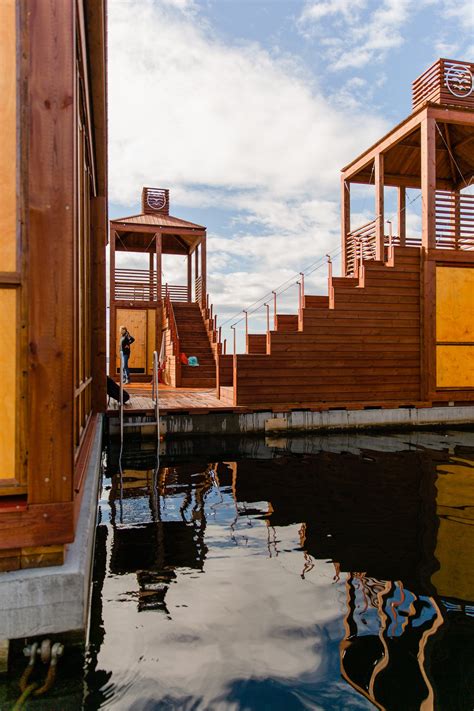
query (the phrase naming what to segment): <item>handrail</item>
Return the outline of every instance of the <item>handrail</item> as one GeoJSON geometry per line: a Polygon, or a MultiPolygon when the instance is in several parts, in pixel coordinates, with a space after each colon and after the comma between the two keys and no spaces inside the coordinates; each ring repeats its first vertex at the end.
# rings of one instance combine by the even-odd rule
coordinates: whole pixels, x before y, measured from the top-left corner
{"type": "Polygon", "coordinates": [[[172,345],[176,361],[176,385],[180,384],[181,380],[181,364],[180,355],[181,355],[179,335],[175,316],[168,288],[166,284],[165,298],[164,300],[166,313],[168,321],[172,345]]]}
{"type": "Polygon", "coordinates": [[[160,437],[159,402],[159,373],[158,354],[156,350],[153,353],[153,366],[152,389],[152,399],[155,409],[155,415],[157,430],[157,434],[158,442],[160,437]]]}

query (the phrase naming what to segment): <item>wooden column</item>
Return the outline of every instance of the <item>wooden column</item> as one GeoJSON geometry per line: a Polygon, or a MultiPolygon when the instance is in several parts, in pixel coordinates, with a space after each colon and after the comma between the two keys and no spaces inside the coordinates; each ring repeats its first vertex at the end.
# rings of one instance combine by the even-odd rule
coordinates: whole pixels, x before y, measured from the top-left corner
{"type": "Polygon", "coordinates": [[[92,247],[91,262],[91,278],[93,287],[91,291],[91,308],[92,330],[91,344],[92,372],[92,408],[94,412],[104,412],[106,408],[106,278],[106,264],[105,253],[107,238],[107,198],[103,196],[91,199],[91,243],[92,247]]]}
{"type": "Polygon", "coordinates": [[[156,263],[157,285],[157,297],[159,303],[162,298],[162,233],[155,233],[156,253],[156,263]]]}
{"type": "Polygon", "coordinates": [[[384,156],[382,153],[378,153],[375,157],[375,205],[376,227],[375,243],[376,251],[376,260],[384,260],[384,156]]]}
{"type": "Polygon", "coordinates": [[[117,325],[116,320],[115,289],[115,259],[116,237],[116,231],[112,229],[110,233],[110,252],[109,256],[110,270],[110,279],[109,283],[110,287],[109,304],[109,376],[113,378],[116,376],[116,329],[117,325]]]}
{"type": "Polygon", "coordinates": [[[398,187],[398,208],[397,212],[398,222],[398,234],[400,242],[400,246],[405,247],[406,245],[406,191],[405,187],[398,187]]]}
{"type": "Polygon", "coordinates": [[[421,123],[421,180],[422,202],[422,244],[424,248],[436,248],[436,224],[435,209],[436,187],[436,147],[435,143],[436,137],[435,133],[436,127],[436,121],[428,116],[421,123]]]}
{"type": "MultiPolygon", "coordinates": [[[[28,3],[29,60],[28,75],[28,131],[23,138],[28,141],[28,289],[29,311],[28,328],[29,350],[28,411],[28,504],[70,502],[73,498],[74,447],[73,411],[74,389],[74,246],[76,187],[75,142],[76,108],[75,98],[76,90],[75,26],[76,8],[71,2],[45,3],[28,3]]],[[[43,521],[47,530],[49,521],[43,521]]]]}
{"type": "Polygon", "coordinates": [[[346,276],[347,270],[347,237],[350,232],[350,183],[342,178],[341,181],[341,236],[342,258],[342,276],[346,276]]]}
{"type": "Polygon", "coordinates": [[[192,257],[191,253],[188,253],[187,258],[187,299],[189,303],[192,299],[192,257]]]}
{"type": "MultiPolygon", "coordinates": [[[[154,270],[154,253],[150,251],[149,256],[149,285],[150,283],[149,292],[149,300],[152,301],[154,300],[154,291],[153,284],[154,278],[153,280],[154,270]]],[[[157,294],[157,299],[159,298],[157,294]]]]}
{"type": "Polygon", "coordinates": [[[206,236],[204,235],[201,241],[201,277],[202,293],[201,300],[204,308],[206,304],[207,288],[207,280],[206,276],[207,272],[206,261],[206,236]]]}

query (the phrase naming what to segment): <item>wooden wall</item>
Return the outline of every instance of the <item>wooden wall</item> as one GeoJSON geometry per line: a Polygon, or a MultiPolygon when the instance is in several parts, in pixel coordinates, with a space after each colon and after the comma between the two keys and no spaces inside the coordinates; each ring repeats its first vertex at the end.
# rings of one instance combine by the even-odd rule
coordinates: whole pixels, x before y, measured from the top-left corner
{"type": "Polygon", "coordinates": [[[474,253],[465,251],[395,247],[393,259],[385,263],[366,260],[359,279],[333,278],[334,308],[330,308],[324,297],[306,297],[299,322],[297,315],[277,316],[277,329],[269,334],[267,354],[236,355],[234,371],[234,404],[256,407],[353,406],[427,405],[440,402],[469,402],[474,400],[474,333],[472,323],[474,308],[474,253]]]}
{"type": "Polygon", "coordinates": [[[49,2],[4,0],[0,5],[1,120],[0,149],[0,326],[7,344],[0,358],[3,380],[0,414],[0,496],[19,495],[13,500],[0,501],[0,569],[5,569],[2,560],[15,567],[61,562],[65,543],[72,541],[96,414],[105,408],[105,249],[107,236],[106,102],[105,91],[105,0],[87,4],[80,0],[53,0],[49,2]],[[50,547],[40,554],[26,548],[50,547]],[[6,450],[11,460],[1,462],[6,450]],[[17,465],[12,473],[12,451],[17,465]],[[10,481],[2,475],[8,470],[10,481]],[[1,450],[8,439],[8,449],[1,450]]]}
{"type": "Polygon", "coordinates": [[[367,261],[363,288],[357,286],[358,280],[337,278],[333,280],[335,308],[304,308],[302,312],[302,331],[296,331],[292,320],[279,319],[285,331],[271,331],[269,341],[270,355],[240,355],[236,357],[234,402],[239,405],[295,406],[319,403],[393,402],[408,403],[419,401],[421,384],[420,367],[420,249],[395,248],[395,267],[367,261]]]}

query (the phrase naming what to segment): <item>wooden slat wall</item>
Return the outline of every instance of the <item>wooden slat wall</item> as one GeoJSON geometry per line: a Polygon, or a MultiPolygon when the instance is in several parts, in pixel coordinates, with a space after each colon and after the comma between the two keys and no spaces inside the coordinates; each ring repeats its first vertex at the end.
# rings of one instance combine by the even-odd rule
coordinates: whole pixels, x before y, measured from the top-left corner
{"type": "Polygon", "coordinates": [[[354,289],[353,280],[338,279],[334,284],[335,308],[304,308],[302,312],[303,329],[297,332],[273,331],[270,335],[270,355],[240,355],[236,356],[235,405],[276,405],[295,406],[299,404],[325,402],[416,401],[420,399],[420,250],[396,247],[394,268],[369,262],[365,266],[365,287],[354,289]]]}

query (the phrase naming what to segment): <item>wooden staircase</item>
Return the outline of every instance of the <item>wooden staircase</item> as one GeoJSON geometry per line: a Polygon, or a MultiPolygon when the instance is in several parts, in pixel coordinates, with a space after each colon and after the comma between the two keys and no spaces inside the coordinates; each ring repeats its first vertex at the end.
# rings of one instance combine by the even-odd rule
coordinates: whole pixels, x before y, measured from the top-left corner
{"type": "MultiPolygon", "coordinates": [[[[338,403],[383,406],[387,401],[408,405],[421,399],[420,297],[421,283],[420,250],[416,248],[395,247],[386,262],[365,260],[356,277],[334,277],[329,279],[329,296],[305,295],[299,315],[277,315],[274,329],[264,338],[248,333],[246,353],[235,356],[233,380],[233,404],[242,406],[305,407],[321,403],[329,403],[337,407],[338,403]]],[[[222,379],[222,386],[228,386],[230,381],[222,379]]]]}
{"type": "Polygon", "coordinates": [[[197,367],[181,364],[181,387],[212,388],[216,386],[216,364],[207,329],[199,304],[191,302],[172,302],[179,339],[181,353],[185,353],[188,357],[193,356],[197,357],[199,363],[197,367]]]}

